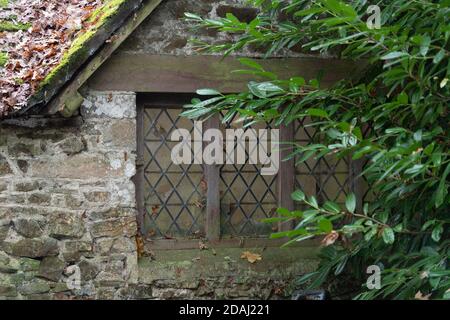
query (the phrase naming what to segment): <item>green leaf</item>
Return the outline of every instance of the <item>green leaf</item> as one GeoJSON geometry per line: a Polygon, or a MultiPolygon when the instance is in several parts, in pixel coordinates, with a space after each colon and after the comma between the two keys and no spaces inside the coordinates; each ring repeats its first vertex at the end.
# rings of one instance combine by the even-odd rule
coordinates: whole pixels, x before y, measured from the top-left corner
{"type": "Polygon", "coordinates": [[[340,209],[339,205],[331,201],[326,201],[323,206],[325,210],[335,213],[340,213],[341,209],[340,209]]]}
{"type": "Polygon", "coordinates": [[[437,208],[441,206],[444,202],[444,200],[448,192],[448,188],[446,186],[446,179],[450,172],[450,163],[449,163],[446,168],[441,178],[438,188],[436,192],[435,203],[435,207],[437,208]]]}
{"type": "Polygon", "coordinates": [[[450,300],[450,289],[447,289],[445,293],[444,294],[443,299],[446,300],[450,300]]]}
{"type": "Polygon", "coordinates": [[[418,142],[422,141],[422,130],[419,130],[415,132],[413,136],[414,140],[418,142]]]}
{"type": "Polygon", "coordinates": [[[305,85],[305,83],[306,83],[304,78],[302,77],[294,77],[290,79],[290,83],[291,82],[300,87],[305,85]]]}
{"type": "Polygon", "coordinates": [[[263,67],[254,60],[253,59],[245,58],[239,58],[238,61],[242,64],[249,67],[260,71],[263,72],[265,71],[263,67]]]}
{"type": "Polygon", "coordinates": [[[302,202],[305,200],[305,195],[302,191],[298,190],[294,192],[293,192],[291,196],[293,200],[297,201],[302,202]]]}
{"type": "Polygon", "coordinates": [[[432,225],[433,225],[437,222],[436,221],[435,219],[431,220],[430,220],[425,223],[422,227],[421,230],[424,231],[429,227],[432,225]]]}
{"type": "Polygon", "coordinates": [[[289,216],[291,212],[289,212],[291,211],[285,208],[278,208],[277,210],[277,214],[278,213],[284,216],[289,216]]]}
{"type": "Polygon", "coordinates": [[[364,156],[364,155],[373,151],[373,147],[371,146],[366,146],[358,150],[353,154],[352,159],[355,160],[359,159],[364,156]]]}
{"type": "Polygon", "coordinates": [[[231,21],[235,24],[239,24],[240,22],[239,20],[233,13],[229,12],[227,13],[226,14],[226,18],[231,21]]]}
{"type": "Polygon", "coordinates": [[[268,224],[282,222],[289,220],[289,218],[283,217],[276,217],[272,218],[266,218],[261,220],[262,223],[266,223],[268,224]]]}
{"type": "Polygon", "coordinates": [[[295,12],[294,15],[295,16],[306,16],[315,14],[324,12],[326,10],[323,8],[317,7],[313,7],[315,8],[312,8],[295,12]]]}
{"type": "Polygon", "coordinates": [[[349,212],[354,213],[356,208],[356,198],[354,193],[351,193],[347,195],[345,203],[346,207],[349,212]]]}
{"type": "Polygon", "coordinates": [[[254,95],[259,98],[267,98],[283,92],[285,91],[280,87],[271,82],[260,82],[262,83],[254,82],[250,82],[248,85],[250,92],[254,95]]]}
{"type": "Polygon", "coordinates": [[[306,113],[311,116],[321,117],[323,118],[327,118],[329,117],[328,113],[324,110],[315,108],[309,108],[306,113]]]}
{"type": "Polygon", "coordinates": [[[406,133],[407,131],[406,129],[402,128],[390,128],[385,130],[385,132],[388,134],[393,134],[406,133]]]}
{"type": "Polygon", "coordinates": [[[186,12],[185,14],[184,12],[184,15],[185,17],[190,19],[197,20],[201,21],[202,19],[201,17],[195,14],[186,12]]]}
{"type": "Polygon", "coordinates": [[[441,238],[443,231],[443,226],[442,224],[438,224],[437,227],[436,225],[432,231],[432,236],[431,234],[432,239],[436,242],[440,242],[439,241],[441,238]]]}
{"type": "Polygon", "coordinates": [[[397,58],[401,57],[408,56],[408,54],[404,52],[394,51],[395,52],[391,52],[381,57],[381,60],[388,60],[397,58]]]}
{"type": "Polygon", "coordinates": [[[220,95],[222,94],[218,91],[213,89],[200,89],[195,92],[199,95],[205,96],[212,95],[210,96],[215,95],[220,95]]]}
{"type": "Polygon", "coordinates": [[[367,242],[371,240],[377,233],[378,232],[378,228],[375,226],[371,228],[370,229],[364,236],[365,241],[367,241],[367,242]]]}
{"type": "Polygon", "coordinates": [[[436,64],[440,63],[445,56],[445,50],[443,49],[441,49],[435,56],[433,60],[433,63],[436,64]]]}
{"type": "Polygon", "coordinates": [[[330,138],[335,139],[342,137],[343,134],[339,131],[333,128],[332,128],[327,131],[327,134],[330,138]]]}
{"type": "Polygon", "coordinates": [[[330,220],[326,219],[327,218],[323,218],[318,221],[318,226],[319,230],[325,233],[329,233],[333,230],[333,226],[330,220]]]}
{"type": "Polygon", "coordinates": [[[387,244],[393,244],[395,240],[395,236],[394,232],[391,228],[387,227],[383,229],[382,237],[384,242],[387,244]]]}
{"type": "Polygon", "coordinates": [[[409,168],[406,170],[405,169],[405,174],[415,174],[421,171],[422,171],[423,167],[424,168],[426,167],[422,164],[415,164],[413,167],[409,168]]]}
{"type": "Polygon", "coordinates": [[[408,95],[404,92],[400,93],[397,97],[397,101],[402,104],[408,104],[408,95]]]}
{"type": "Polygon", "coordinates": [[[429,49],[429,47],[431,43],[431,38],[427,35],[423,37],[422,36],[422,40],[420,46],[420,54],[425,57],[429,49]]]}
{"type": "Polygon", "coordinates": [[[344,2],[336,0],[321,0],[322,3],[330,10],[335,13],[337,13],[344,16],[353,18],[357,16],[357,14],[355,10],[349,5],[344,2]]]}
{"type": "Polygon", "coordinates": [[[310,196],[308,199],[308,201],[312,207],[317,209],[319,208],[317,200],[315,196],[310,196]]]}

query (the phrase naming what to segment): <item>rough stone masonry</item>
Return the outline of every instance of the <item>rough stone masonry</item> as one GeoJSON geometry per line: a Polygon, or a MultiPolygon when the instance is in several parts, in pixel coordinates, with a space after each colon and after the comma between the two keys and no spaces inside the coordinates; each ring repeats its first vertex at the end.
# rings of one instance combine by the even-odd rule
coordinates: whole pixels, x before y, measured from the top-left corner
{"type": "MultiPolygon", "coordinates": [[[[88,90],[79,114],[71,119],[35,117],[0,122],[0,299],[154,299],[177,298],[267,298],[281,295],[286,284],[296,276],[313,269],[316,264],[313,249],[300,251],[299,255],[285,260],[289,255],[285,252],[280,255],[268,250],[262,262],[252,267],[239,259],[240,248],[219,250],[213,255],[210,250],[180,251],[175,250],[156,253],[156,259],[138,259],[135,235],[137,236],[135,186],[132,180],[136,170],[136,94],[127,92],[94,92],[88,90]],[[80,271],[81,282],[74,289],[72,281],[74,267],[80,271]]],[[[187,11],[215,17],[229,11],[244,19],[251,19],[257,12],[238,4],[242,1],[186,0],[167,0],[140,26],[119,51],[146,52],[158,54],[194,54],[188,40],[192,32],[178,20],[187,11]]],[[[209,31],[203,36],[206,40],[218,38],[217,32],[209,31]]]]}
{"type": "MultiPolygon", "coordinates": [[[[135,236],[137,232],[134,176],[136,155],[136,97],[134,93],[118,92],[90,92],[84,101],[79,117],[68,119],[35,117],[24,120],[5,120],[0,126],[0,298],[14,299],[138,299],[197,298],[270,298],[277,289],[280,295],[287,281],[316,267],[313,248],[305,248],[287,261],[280,261],[280,255],[269,250],[265,255],[265,262],[272,263],[269,268],[263,264],[251,268],[247,262],[238,261],[242,249],[218,249],[214,254],[197,250],[173,250],[158,253],[155,261],[143,258],[139,263],[135,236]],[[80,288],[71,287],[72,266],[77,266],[81,276],[80,288]]],[[[287,251],[281,255],[287,257],[287,251]]]]}
{"type": "Polygon", "coordinates": [[[131,93],[92,93],[84,102],[80,116],[69,120],[32,118],[22,121],[19,126],[15,123],[2,123],[0,130],[0,297],[17,298],[63,298],[68,295],[67,281],[67,266],[78,265],[83,286],[70,293],[82,297],[102,297],[105,292],[111,293],[111,289],[137,283],[137,269],[135,192],[131,177],[135,174],[136,126],[136,114],[135,95],[131,93]]]}

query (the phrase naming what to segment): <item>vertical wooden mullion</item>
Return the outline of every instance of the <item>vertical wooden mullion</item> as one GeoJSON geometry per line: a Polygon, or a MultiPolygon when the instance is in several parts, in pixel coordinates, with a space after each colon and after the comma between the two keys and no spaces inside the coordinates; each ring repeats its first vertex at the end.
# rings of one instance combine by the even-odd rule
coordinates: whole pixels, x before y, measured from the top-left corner
{"type": "Polygon", "coordinates": [[[143,153],[144,145],[144,126],[143,122],[144,112],[144,105],[137,105],[136,126],[136,150],[137,154],[136,161],[136,176],[135,174],[134,179],[136,194],[136,206],[138,214],[137,218],[138,228],[142,236],[145,232],[144,227],[145,208],[144,183],[144,157],[143,153]]]}
{"type": "MultiPolygon", "coordinates": [[[[220,173],[220,165],[217,164],[209,165],[204,164],[207,189],[206,220],[206,227],[205,225],[206,236],[209,241],[216,241],[220,239],[221,228],[220,221],[220,195],[219,191],[220,173]]],[[[204,126],[205,131],[210,128],[219,129],[220,122],[219,115],[214,116],[205,121],[204,126]]]]}
{"type": "MultiPolygon", "coordinates": [[[[281,125],[279,137],[280,139],[280,166],[277,179],[278,189],[278,203],[279,207],[286,208],[290,210],[294,210],[294,202],[291,197],[291,195],[294,191],[295,187],[295,162],[293,158],[287,161],[283,161],[293,150],[283,143],[288,142],[294,142],[294,124],[292,123],[288,125],[281,125]]],[[[292,230],[294,227],[294,221],[289,221],[287,222],[279,223],[278,227],[279,231],[283,231],[292,230]]]]}

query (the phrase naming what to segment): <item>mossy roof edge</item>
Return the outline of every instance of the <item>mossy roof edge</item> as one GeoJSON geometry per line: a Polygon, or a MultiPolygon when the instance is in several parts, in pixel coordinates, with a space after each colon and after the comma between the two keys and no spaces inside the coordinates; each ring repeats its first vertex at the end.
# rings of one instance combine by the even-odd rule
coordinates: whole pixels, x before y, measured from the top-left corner
{"type": "MultiPolygon", "coordinates": [[[[73,42],[70,48],[63,56],[60,62],[46,77],[41,83],[39,88],[28,100],[27,106],[10,114],[10,116],[22,115],[27,113],[32,109],[45,106],[83,66],[104,44],[113,34],[118,29],[119,29],[129,16],[141,7],[143,0],[111,0],[98,10],[104,10],[98,17],[98,21],[87,30],[79,35],[73,42]]],[[[93,16],[99,13],[94,12],[93,16]]]]}

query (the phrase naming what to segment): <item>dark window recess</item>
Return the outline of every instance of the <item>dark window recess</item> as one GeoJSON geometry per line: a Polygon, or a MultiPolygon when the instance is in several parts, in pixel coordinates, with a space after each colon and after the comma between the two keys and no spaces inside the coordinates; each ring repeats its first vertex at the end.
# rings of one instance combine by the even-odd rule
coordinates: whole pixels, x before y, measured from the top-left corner
{"type": "MultiPolygon", "coordinates": [[[[287,161],[280,161],[280,167],[277,175],[269,176],[260,175],[262,165],[248,163],[249,156],[259,149],[251,149],[249,142],[244,146],[245,152],[246,164],[234,164],[212,165],[201,164],[177,165],[171,161],[171,149],[179,142],[172,142],[170,138],[173,131],[181,128],[189,130],[193,138],[194,125],[192,121],[178,116],[183,104],[191,99],[188,95],[143,95],[138,101],[137,131],[138,151],[136,186],[140,228],[143,238],[152,243],[161,245],[165,248],[181,248],[198,247],[199,239],[206,239],[227,246],[243,245],[243,239],[254,245],[263,242],[267,244],[267,235],[278,230],[289,230],[295,227],[294,221],[283,225],[270,225],[260,220],[276,215],[276,207],[283,207],[293,210],[302,208],[291,200],[290,194],[297,188],[301,188],[306,194],[313,194],[321,201],[331,200],[340,203],[345,202],[345,196],[351,191],[362,197],[367,189],[361,181],[355,179],[360,171],[361,163],[353,163],[348,159],[339,159],[329,158],[318,161],[312,158],[304,163],[297,164],[298,158],[287,161]]],[[[305,121],[280,128],[280,141],[294,141],[300,144],[313,140],[320,141],[320,135],[305,121]]],[[[236,128],[236,123],[231,120],[225,125],[221,122],[223,115],[209,118],[203,125],[203,132],[209,128],[216,128],[224,131],[228,128],[236,128]]],[[[281,146],[280,159],[286,158],[292,152],[281,146]]],[[[271,124],[256,124],[253,129],[271,129],[271,124]]],[[[236,149],[238,141],[234,141],[236,149]]]]}

